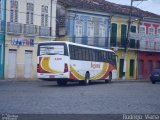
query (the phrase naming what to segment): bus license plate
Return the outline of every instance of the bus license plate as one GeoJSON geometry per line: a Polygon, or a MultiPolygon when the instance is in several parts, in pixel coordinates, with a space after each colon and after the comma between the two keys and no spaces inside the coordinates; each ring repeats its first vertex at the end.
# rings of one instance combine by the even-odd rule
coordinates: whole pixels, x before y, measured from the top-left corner
{"type": "Polygon", "coordinates": [[[51,75],[50,78],[55,78],[55,76],[51,75]]]}

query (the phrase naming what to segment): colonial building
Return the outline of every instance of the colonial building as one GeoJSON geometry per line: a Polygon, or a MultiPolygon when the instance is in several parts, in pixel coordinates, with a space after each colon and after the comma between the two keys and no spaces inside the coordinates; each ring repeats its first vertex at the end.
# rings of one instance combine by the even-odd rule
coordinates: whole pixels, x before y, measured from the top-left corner
{"type": "Polygon", "coordinates": [[[160,70],[160,17],[158,18],[145,17],[141,22],[139,32],[139,41],[140,45],[138,53],[138,78],[141,79],[149,79],[149,76],[152,70],[156,68],[159,68],[160,70]]]}
{"type": "Polygon", "coordinates": [[[36,56],[37,50],[37,43],[43,41],[55,40],[55,34],[56,12],[56,0],[7,0],[6,7],[7,11],[6,12],[6,30],[5,51],[5,78],[11,78],[20,79],[24,78],[28,79],[32,79],[36,78],[37,60],[36,56]]]}
{"type": "MultiPolygon", "coordinates": [[[[107,1],[103,0],[58,0],[57,13],[57,36],[61,37],[65,36],[64,39],[70,41],[78,43],[90,45],[100,47],[113,49],[116,53],[118,57],[117,66],[117,73],[113,76],[119,79],[135,79],[140,78],[143,72],[144,79],[151,70],[151,68],[155,68],[156,63],[158,67],[160,63],[158,55],[159,53],[152,52],[152,57],[151,56],[151,48],[148,48],[151,43],[147,40],[143,40],[143,34],[141,38],[139,36],[139,30],[141,33],[141,25],[145,26],[144,30],[147,30],[143,33],[148,34],[158,34],[159,30],[159,25],[158,21],[152,21],[144,23],[144,17],[156,18],[160,18],[160,16],[149,12],[144,11],[140,9],[133,7],[131,11],[131,7],[129,6],[122,5],[111,3],[107,1]],[[129,29],[129,19],[130,11],[131,13],[131,26],[129,29]],[[142,52],[142,48],[147,48],[147,53],[142,52]],[[155,61],[152,66],[151,57],[153,61],[155,61]],[[146,64],[148,65],[148,69],[146,69],[146,64]],[[153,33],[149,33],[149,29],[153,33]],[[153,27],[152,29],[148,27],[153,27]],[[128,39],[126,38],[128,34],[128,39]],[[149,60],[149,62],[144,62],[149,60]]],[[[157,49],[159,43],[156,38],[155,40],[152,40],[152,50],[154,46],[157,49]]],[[[146,38],[150,40],[150,37],[146,38]]]]}
{"type": "Polygon", "coordinates": [[[75,0],[65,0],[67,1],[62,0],[58,0],[57,11],[57,18],[59,22],[57,24],[57,36],[61,36],[65,35],[67,36],[69,41],[88,45],[101,47],[106,48],[110,47],[109,46],[109,34],[110,18],[110,14],[103,11],[106,9],[104,2],[105,4],[105,0],[85,0],[81,1],[75,0]],[[63,33],[61,32],[64,31],[63,33]]]}
{"type": "Polygon", "coordinates": [[[141,50],[140,46],[144,48],[144,44],[141,44],[141,38],[138,38],[137,35],[139,36],[139,32],[141,20],[145,17],[150,17],[155,18],[160,17],[160,16],[157,15],[149,12],[144,11],[140,9],[133,7],[131,12],[130,27],[129,29],[128,27],[129,23],[130,7],[128,6],[115,4],[113,8],[113,15],[111,21],[111,36],[110,40],[111,48],[115,51],[118,56],[117,67],[117,78],[120,79],[128,79],[126,80],[133,79],[137,79],[138,77],[138,72],[140,72],[140,67],[138,63],[138,56],[142,57],[140,53],[139,55],[139,50],[141,50]],[[127,40],[127,35],[128,31],[129,33],[128,39],[127,40]]]}
{"type": "MultiPolygon", "coordinates": [[[[136,52],[137,46],[137,41],[134,39],[130,39],[129,43],[127,47],[128,47],[127,51],[125,51],[126,44],[126,40],[128,25],[128,17],[123,15],[119,16],[115,15],[112,18],[111,23],[112,21],[111,28],[111,41],[110,39],[111,48],[115,51],[118,56],[117,67],[117,79],[136,79],[137,73],[137,50],[136,52]]],[[[131,25],[131,31],[135,33],[139,32],[138,31],[138,22],[133,22],[131,25]]]]}
{"type": "Polygon", "coordinates": [[[4,46],[5,40],[5,24],[6,18],[5,20],[6,16],[5,18],[6,14],[6,7],[5,9],[6,4],[6,0],[0,0],[0,80],[3,79],[4,79],[4,48],[5,44],[4,46]]]}
{"type": "MultiPolygon", "coordinates": [[[[83,1],[75,0],[58,0],[57,9],[57,35],[58,37],[62,37],[65,36],[65,40],[67,40],[73,42],[87,45],[100,47],[105,48],[110,48],[110,38],[109,40],[111,20],[110,17],[111,7],[108,7],[105,0],[81,0],[83,1]]],[[[116,73],[113,73],[113,78],[116,78],[116,73]]],[[[108,4],[112,4],[110,3],[108,2],[108,4]]]]}

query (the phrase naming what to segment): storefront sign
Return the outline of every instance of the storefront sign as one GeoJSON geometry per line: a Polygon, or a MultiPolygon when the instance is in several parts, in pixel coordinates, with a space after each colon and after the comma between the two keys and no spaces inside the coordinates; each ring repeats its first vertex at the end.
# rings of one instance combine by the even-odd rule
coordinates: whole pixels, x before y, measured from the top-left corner
{"type": "Polygon", "coordinates": [[[152,40],[156,40],[154,39],[159,40],[160,40],[160,35],[158,34],[144,34],[134,33],[130,32],[130,34],[129,38],[131,39],[142,40],[147,40],[145,39],[152,40]]]}
{"type": "Polygon", "coordinates": [[[13,45],[22,46],[34,46],[34,39],[26,38],[13,38],[11,41],[12,46],[13,45]]]}

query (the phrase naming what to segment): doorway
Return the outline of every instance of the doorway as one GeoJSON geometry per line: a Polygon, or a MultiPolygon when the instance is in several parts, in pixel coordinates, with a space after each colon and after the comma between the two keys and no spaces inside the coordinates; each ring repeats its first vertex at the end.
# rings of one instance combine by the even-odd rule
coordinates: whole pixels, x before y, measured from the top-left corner
{"type": "Polygon", "coordinates": [[[17,51],[15,50],[9,50],[8,59],[9,57],[8,62],[8,78],[15,78],[16,76],[16,61],[17,51]]]}
{"type": "Polygon", "coordinates": [[[124,70],[124,59],[120,59],[119,74],[119,77],[122,78],[125,74],[123,70],[124,70]]]}
{"type": "Polygon", "coordinates": [[[25,58],[24,71],[24,78],[31,78],[32,70],[32,51],[25,51],[25,58]]]}

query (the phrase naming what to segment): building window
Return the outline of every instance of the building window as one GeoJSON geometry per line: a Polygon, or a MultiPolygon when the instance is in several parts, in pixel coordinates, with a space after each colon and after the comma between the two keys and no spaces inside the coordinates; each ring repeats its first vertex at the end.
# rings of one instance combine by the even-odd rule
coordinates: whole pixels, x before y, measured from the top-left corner
{"type": "Polygon", "coordinates": [[[136,33],[136,26],[131,26],[131,32],[136,33]]]}
{"type": "MultiPolygon", "coordinates": [[[[130,39],[130,48],[135,48],[136,47],[136,43],[135,39],[130,39]]],[[[136,26],[131,26],[131,31],[132,33],[136,33],[136,26]]]]}
{"type": "Polygon", "coordinates": [[[160,61],[157,61],[156,64],[156,69],[160,69],[160,61]]]}
{"type": "Polygon", "coordinates": [[[99,31],[99,37],[105,37],[105,31],[106,33],[105,26],[104,24],[100,24],[99,31]]]}
{"type": "Polygon", "coordinates": [[[157,34],[159,34],[160,36],[160,28],[157,29],[157,34]]]}
{"type": "Polygon", "coordinates": [[[41,26],[48,26],[48,16],[49,18],[48,13],[48,6],[46,6],[42,5],[41,10],[41,26]]]}
{"type": "Polygon", "coordinates": [[[75,36],[80,37],[82,37],[82,22],[80,21],[76,21],[75,24],[75,36]]]}
{"type": "Polygon", "coordinates": [[[32,3],[27,3],[27,7],[26,20],[26,24],[33,24],[34,18],[34,4],[32,3]]]}
{"type": "Polygon", "coordinates": [[[141,34],[145,34],[145,27],[144,26],[140,26],[139,34],[140,33],[141,34]]]}
{"type": "Polygon", "coordinates": [[[88,22],[88,26],[87,29],[88,27],[87,34],[88,32],[88,37],[93,37],[94,35],[94,23],[92,22],[88,22]]]}
{"type": "Polygon", "coordinates": [[[117,38],[117,24],[116,23],[112,23],[111,30],[111,43],[110,41],[111,46],[116,46],[117,38]]]}
{"type": "Polygon", "coordinates": [[[10,22],[18,22],[18,1],[15,0],[11,0],[10,3],[10,22]]]}
{"type": "Polygon", "coordinates": [[[121,47],[125,47],[126,45],[126,41],[127,29],[127,25],[122,24],[121,27],[121,47]]]}
{"type": "Polygon", "coordinates": [[[130,60],[130,77],[134,77],[134,60],[130,60]]]}
{"type": "Polygon", "coordinates": [[[154,29],[155,28],[151,27],[149,29],[149,34],[152,35],[154,34],[154,29]]]}
{"type": "Polygon", "coordinates": [[[139,74],[142,78],[144,65],[144,60],[139,60],[139,64],[138,69],[139,74]]]}

